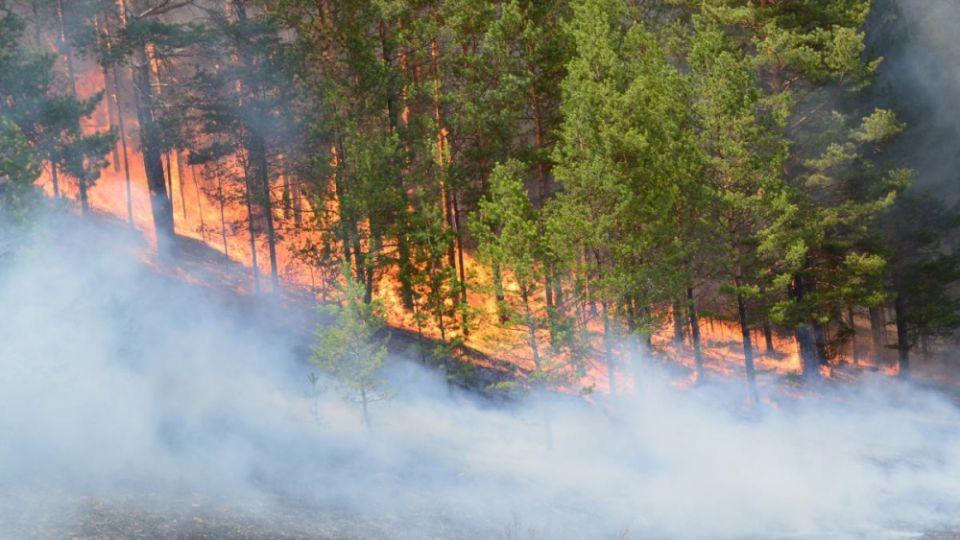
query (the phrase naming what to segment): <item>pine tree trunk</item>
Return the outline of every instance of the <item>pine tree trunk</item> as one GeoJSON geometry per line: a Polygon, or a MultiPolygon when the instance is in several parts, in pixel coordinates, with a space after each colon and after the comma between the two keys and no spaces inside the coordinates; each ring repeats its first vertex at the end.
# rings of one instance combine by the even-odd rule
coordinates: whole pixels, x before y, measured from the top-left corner
{"type": "Polygon", "coordinates": [[[507,314],[503,306],[505,301],[505,297],[502,274],[501,268],[498,262],[494,261],[492,268],[496,305],[497,304],[498,317],[501,324],[507,323],[508,318],[507,314]]]}
{"type": "MultiPolygon", "coordinates": [[[[398,256],[398,279],[400,283],[401,301],[405,309],[410,310],[414,308],[414,295],[412,277],[411,253],[407,237],[407,211],[408,203],[406,189],[402,172],[403,164],[399,163],[397,169],[399,173],[396,179],[397,188],[402,197],[395,224],[398,256]]],[[[387,90],[387,109],[388,123],[392,132],[397,134],[401,115],[398,107],[399,93],[393,71],[393,51],[387,35],[386,21],[381,20],[379,24],[379,31],[382,59],[383,64],[388,73],[387,90]]]]}
{"type": "Polygon", "coordinates": [[[617,394],[617,384],[615,362],[612,347],[611,323],[607,308],[607,302],[603,301],[601,304],[603,323],[603,338],[605,358],[608,372],[608,376],[610,388],[610,395],[613,396],[617,394]]]}
{"type": "Polygon", "coordinates": [[[50,167],[51,165],[51,178],[52,186],[53,190],[54,200],[60,200],[61,196],[59,185],[59,180],[58,167],[55,161],[51,160],[50,167]]]}
{"type": "Polygon", "coordinates": [[[826,341],[826,332],[823,325],[819,320],[815,318],[812,324],[815,341],[817,359],[820,365],[828,365],[828,359],[826,341]]]}
{"type": "Polygon", "coordinates": [[[154,105],[150,62],[146,43],[137,48],[137,64],[135,72],[135,80],[137,109],[140,128],[140,142],[150,197],[151,208],[158,245],[158,251],[162,256],[167,254],[174,238],[174,225],[173,212],[166,186],[164,169],[158,131],[153,112],[154,105]]]}
{"type": "MultiPolygon", "coordinates": [[[[809,324],[800,322],[796,327],[795,332],[801,359],[801,370],[804,379],[810,381],[819,380],[820,376],[819,368],[820,364],[817,353],[815,341],[812,330],[809,324]]],[[[804,282],[802,276],[797,273],[794,278],[790,293],[796,303],[799,304],[803,301],[805,294],[804,282]]]]}
{"type": "MultiPolygon", "coordinates": [[[[439,171],[442,210],[447,228],[457,235],[456,226],[453,220],[451,198],[451,190],[446,173],[447,139],[446,129],[444,125],[441,104],[441,77],[439,65],[439,42],[435,37],[430,44],[430,51],[434,82],[434,113],[436,125],[436,138],[437,160],[439,171]]],[[[455,247],[453,240],[447,247],[448,267],[456,269],[455,247]]]]}
{"type": "Polygon", "coordinates": [[[247,153],[249,158],[252,180],[248,185],[252,184],[255,189],[255,199],[262,213],[266,229],[271,276],[272,294],[278,295],[280,291],[279,273],[273,212],[270,190],[269,173],[266,151],[266,143],[262,135],[255,130],[251,130],[248,135],[247,153]]]}
{"type": "MultiPolygon", "coordinates": [[[[76,76],[73,58],[72,49],[68,43],[65,33],[65,18],[62,0],[56,0],[56,7],[59,26],[58,46],[59,52],[66,60],[67,72],[70,90],[74,98],[79,98],[76,83],[76,76]]],[[[81,206],[81,212],[83,216],[89,216],[89,205],[88,201],[86,180],[83,173],[77,178],[78,184],[78,189],[81,206]]]]}
{"type": "MultiPolygon", "coordinates": [[[[111,83],[110,71],[106,66],[102,66],[102,71],[104,82],[105,105],[108,123],[111,130],[114,126],[114,121],[116,114],[114,110],[116,101],[116,90],[115,85],[111,83]]],[[[114,172],[119,172],[120,168],[119,144],[115,143],[112,149],[112,168],[114,172]]],[[[95,20],[99,22],[99,15],[95,20]]]]}
{"type": "Polygon", "coordinates": [[[220,221],[225,261],[229,260],[229,256],[228,239],[225,221],[225,202],[222,187],[222,175],[221,175],[218,166],[217,175],[217,196],[219,205],[220,221]]]}
{"type": "Polygon", "coordinates": [[[769,355],[775,352],[773,341],[773,335],[771,325],[769,319],[764,319],[763,324],[763,335],[765,343],[765,353],[769,355]]]}
{"type": "MultiPolygon", "coordinates": [[[[463,240],[460,225],[460,212],[458,203],[458,199],[454,191],[452,197],[453,221],[455,225],[455,237],[458,267],[460,300],[463,305],[467,306],[467,286],[465,273],[463,240]]],[[[462,320],[462,327],[464,336],[469,336],[469,329],[468,310],[464,308],[461,312],[462,320]]]]}
{"type": "Polygon", "coordinates": [[[903,379],[909,379],[911,374],[910,371],[910,359],[909,354],[910,348],[906,318],[906,307],[903,295],[898,293],[895,302],[895,315],[897,330],[897,341],[898,357],[899,377],[903,379]]]}
{"type": "Polygon", "coordinates": [[[361,391],[362,406],[362,410],[364,425],[367,430],[371,430],[372,426],[368,410],[368,399],[365,385],[361,385],[360,389],[361,391]]]}
{"type": "Polygon", "coordinates": [[[871,335],[874,353],[875,361],[878,365],[882,363],[885,357],[886,345],[886,325],[882,306],[869,307],[869,314],[871,326],[871,335]]]}
{"type": "Polygon", "coordinates": [[[694,351],[695,365],[698,383],[703,383],[705,374],[702,355],[700,330],[698,316],[694,298],[694,292],[692,287],[687,287],[687,293],[688,313],[691,330],[691,340],[694,351]]]}
{"type": "Polygon", "coordinates": [[[526,326],[528,331],[528,343],[531,349],[532,357],[538,377],[541,373],[541,362],[536,334],[537,326],[529,301],[529,293],[527,287],[521,285],[521,298],[523,302],[526,322],[526,326]]]}
{"type": "Polygon", "coordinates": [[[200,222],[200,230],[203,243],[206,244],[206,229],[204,221],[204,215],[201,196],[197,174],[195,165],[189,166],[191,174],[191,178],[195,188],[195,192],[197,203],[197,210],[200,222]]]}
{"type": "Polygon", "coordinates": [[[163,154],[163,158],[165,162],[165,167],[166,177],[165,175],[166,189],[167,193],[170,199],[171,209],[175,215],[175,209],[172,204],[173,197],[172,174],[172,170],[170,156],[168,152],[163,154]]]}
{"type": "Polygon", "coordinates": [[[857,340],[856,323],[854,309],[852,305],[847,305],[847,312],[850,330],[851,360],[854,365],[859,365],[859,354],[857,340]]]}
{"type": "Polygon", "coordinates": [[[551,268],[551,285],[553,289],[553,295],[555,311],[560,314],[565,313],[565,301],[560,272],[555,268],[551,268]]]}
{"type": "Polygon", "coordinates": [[[124,176],[125,174],[125,188],[127,215],[129,225],[133,228],[134,224],[132,197],[132,189],[129,162],[123,103],[120,97],[120,91],[121,87],[117,66],[112,70],[114,82],[114,92],[112,96],[117,113],[118,129],[120,148],[122,153],[124,176]]]}
{"type": "Polygon", "coordinates": [[[81,174],[81,176],[77,178],[78,182],[78,193],[81,206],[81,214],[84,216],[89,216],[90,210],[88,197],[87,182],[84,174],[81,174]]]}
{"type": "Polygon", "coordinates": [[[252,276],[254,284],[254,291],[256,295],[260,295],[260,290],[259,267],[257,251],[255,219],[249,175],[246,169],[244,175],[245,200],[246,204],[248,221],[249,239],[251,254],[251,264],[252,276]]]}
{"type": "MultiPolygon", "coordinates": [[[[745,300],[742,293],[738,292],[737,297],[738,318],[742,336],[742,342],[744,354],[745,369],[748,386],[751,399],[756,404],[758,400],[756,382],[756,377],[754,364],[752,340],[749,327],[745,300]]],[[[740,278],[737,278],[735,285],[739,289],[741,286],[740,278]]]]}
{"type": "Polygon", "coordinates": [[[186,210],[185,191],[184,185],[183,164],[182,155],[179,150],[175,150],[175,161],[177,168],[178,189],[181,200],[182,215],[184,222],[186,222],[187,214],[186,210]]]}
{"type": "Polygon", "coordinates": [[[683,345],[684,335],[684,327],[682,311],[680,302],[674,302],[672,307],[673,329],[673,343],[678,353],[683,345]]]}

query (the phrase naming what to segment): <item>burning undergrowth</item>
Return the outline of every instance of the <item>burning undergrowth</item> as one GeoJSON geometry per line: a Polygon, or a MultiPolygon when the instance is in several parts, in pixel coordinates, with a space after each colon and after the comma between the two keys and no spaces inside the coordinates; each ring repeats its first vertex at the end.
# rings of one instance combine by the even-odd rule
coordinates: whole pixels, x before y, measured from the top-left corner
{"type": "Polygon", "coordinates": [[[353,404],[344,403],[326,380],[311,388],[301,344],[263,316],[253,317],[212,291],[157,274],[132,255],[139,247],[110,230],[71,222],[39,226],[29,247],[5,257],[0,273],[0,385],[0,486],[0,536],[174,537],[487,538],[662,538],[880,537],[960,526],[960,411],[939,396],[886,380],[742,415],[742,390],[719,381],[706,388],[677,390],[651,369],[642,379],[635,397],[589,405],[570,398],[545,397],[497,406],[447,386],[439,375],[395,355],[386,366],[394,397],[371,406],[373,430],[365,431],[353,404]]]}

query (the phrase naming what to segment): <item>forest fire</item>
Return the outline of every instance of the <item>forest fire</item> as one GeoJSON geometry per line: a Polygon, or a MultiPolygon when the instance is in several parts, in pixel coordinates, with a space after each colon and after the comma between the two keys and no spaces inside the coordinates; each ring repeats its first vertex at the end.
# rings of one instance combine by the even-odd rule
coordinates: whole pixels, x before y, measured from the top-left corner
{"type": "Polygon", "coordinates": [[[925,538],[960,529],[960,377],[956,368],[960,315],[960,197],[955,182],[960,130],[945,120],[960,86],[933,73],[960,71],[960,51],[943,27],[960,22],[960,9],[948,0],[930,0],[928,12],[909,0],[760,2],[663,0],[426,1],[322,0],[0,0],[0,307],[0,518],[1,538],[590,538],[925,538]]]}

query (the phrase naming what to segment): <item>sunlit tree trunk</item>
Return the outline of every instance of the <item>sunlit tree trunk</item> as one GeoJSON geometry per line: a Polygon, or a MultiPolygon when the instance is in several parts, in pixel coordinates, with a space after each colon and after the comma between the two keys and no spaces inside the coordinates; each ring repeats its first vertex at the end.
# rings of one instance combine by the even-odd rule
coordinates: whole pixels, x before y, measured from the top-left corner
{"type": "Polygon", "coordinates": [[[166,188],[164,168],[158,130],[153,113],[153,93],[151,81],[151,70],[145,44],[142,48],[138,48],[135,84],[137,92],[137,106],[140,129],[140,141],[150,198],[152,214],[156,233],[159,251],[163,253],[169,248],[174,237],[174,224],[172,207],[166,188]]]}

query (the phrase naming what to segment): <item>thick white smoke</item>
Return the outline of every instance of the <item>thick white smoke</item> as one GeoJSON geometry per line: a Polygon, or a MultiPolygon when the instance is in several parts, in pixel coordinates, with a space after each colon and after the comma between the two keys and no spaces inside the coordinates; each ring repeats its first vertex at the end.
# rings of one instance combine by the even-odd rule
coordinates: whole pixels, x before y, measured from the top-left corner
{"type": "Polygon", "coordinates": [[[448,391],[441,378],[409,361],[393,357],[388,368],[397,396],[372,406],[373,431],[364,430],[357,410],[323,385],[317,396],[305,378],[310,371],[288,313],[282,324],[213,289],[186,285],[139,263],[130,240],[101,227],[44,226],[30,247],[0,261],[0,537],[63,537],[72,531],[111,531],[112,521],[141,520],[113,536],[183,537],[187,529],[202,537],[243,537],[231,523],[255,523],[265,538],[287,533],[297,538],[854,538],[901,537],[960,526],[960,418],[956,407],[937,395],[884,379],[745,415],[737,408],[742,391],[719,384],[698,391],[679,391],[649,371],[636,397],[606,403],[602,410],[570,398],[547,398],[500,406],[448,391]]]}

